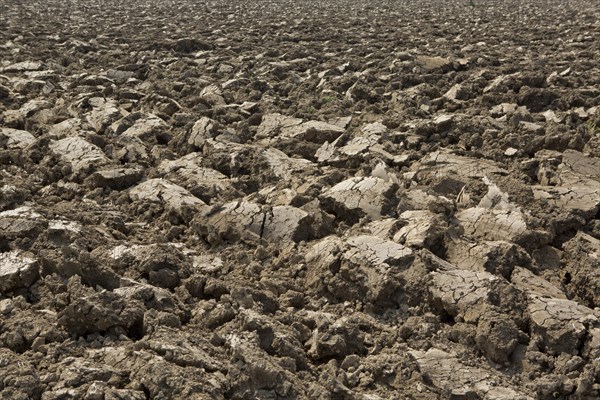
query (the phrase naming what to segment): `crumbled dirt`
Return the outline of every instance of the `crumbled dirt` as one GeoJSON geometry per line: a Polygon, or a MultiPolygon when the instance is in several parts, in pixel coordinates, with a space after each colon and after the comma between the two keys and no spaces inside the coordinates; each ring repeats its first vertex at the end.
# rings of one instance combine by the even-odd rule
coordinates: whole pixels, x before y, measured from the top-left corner
{"type": "Polygon", "coordinates": [[[124,399],[600,399],[600,7],[597,1],[339,1],[135,1],[2,0],[0,8],[0,399],[124,399]]]}

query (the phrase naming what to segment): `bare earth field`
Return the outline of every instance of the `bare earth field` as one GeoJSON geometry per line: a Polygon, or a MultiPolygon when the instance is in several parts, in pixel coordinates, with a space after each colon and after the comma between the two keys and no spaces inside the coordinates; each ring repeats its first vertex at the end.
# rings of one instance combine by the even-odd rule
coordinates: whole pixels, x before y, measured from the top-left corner
{"type": "Polygon", "coordinates": [[[599,399],[600,395],[600,5],[599,1],[402,1],[280,0],[230,1],[0,0],[0,399],[111,400],[174,399],[599,399]]]}

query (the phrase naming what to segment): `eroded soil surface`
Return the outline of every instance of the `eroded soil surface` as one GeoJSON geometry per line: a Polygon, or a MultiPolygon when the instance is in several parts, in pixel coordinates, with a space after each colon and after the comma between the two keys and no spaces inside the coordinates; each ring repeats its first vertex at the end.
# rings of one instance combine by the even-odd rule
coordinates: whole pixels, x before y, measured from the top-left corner
{"type": "Polygon", "coordinates": [[[598,1],[290,1],[64,1],[0,1],[0,389],[2,399],[508,399],[599,399],[600,393],[600,7],[598,1]]]}

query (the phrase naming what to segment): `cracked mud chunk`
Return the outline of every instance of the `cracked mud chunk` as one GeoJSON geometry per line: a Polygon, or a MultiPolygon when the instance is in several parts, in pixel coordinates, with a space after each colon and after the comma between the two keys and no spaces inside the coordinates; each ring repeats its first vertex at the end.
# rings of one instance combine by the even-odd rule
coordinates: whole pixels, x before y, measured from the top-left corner
{"type": "Polygon", "coordinates": [[[333,163],[341,160],[346,161],[350,155],[355,155],[366,149],[371,145],[377,142],[369,138],[356,138],[349,140],[348,135],[342,135],[334,141],[330,143],[326,142],[314,152],[319,163],[333,163]]]}
{"type": "Polygon", "coordinates": [[[227,105],[226,101],[222,95],[223,93],[221,89],[217,85],[213,84],[209,84],[203,88],[200,93],[200,98],[206,103],[212,106],[217,107],[222,107],[227,105]]]}
{"type": "Polygon", "coordinates": [[[157,116],[151,114],[144,118],[141,118],[135,121],[132,126],[125,130],[121,135],[125,137],[133,137],[138,138],[147,143],[154,143],[158,140],[159,141],[167,138],[169,127],[162,119],[157,116]]]}
{"type": "Polygon", "coordinates": [[[505,400],[513,399],[517,400],[530,400],[531,398],[515,391],[509,387],[508,382],[503,382],[501,375],[479,367],[465,365],[454,355],[438,349],[433,348],[426,351],[419,351],[413,350],[409,352],[416,360],[420,371],[426,384],[432,385],[441,390],[444,398],[468,399],[505,400]]]}
{"type": "Polygon", "coordinates": [[[113,80],[116,84],[121,85],[127,81],[127,80],[135,77],[136,73],[130,70],[114,69],[110,69],[106,70],[105,75],[107,78],[113,80]]]}
{"type": "Polygon", "coordinates": [[[374,220],[379,219],[383,216],[389,215],[392,211],[394,195],[397,185],[391,182],[387,182],[382,179],[374,177],[355,177],[341,182],[324,192],[321,197],[325,208],[339,217],[337,218],[347,219],[354,222],[365,215],[374,220]]]}
{"type": "Polygon", "coordinates": [[[390,181],[398,184],[399,180],[398,176],[393,169],[389,167],[383,162],[379,162],[371,171],[370,176],[377,177],[386,181],[390,181]]]}
{"type": "Polygon", "coordinates": [[[476,321],[481,316],[482,310],[482,306],[488,303],[488,299],[494,282],[499,280],[500,278],[487,272],[476,272],[464,270],[449,270],[445,271],[435,271],[431,273],[432,277],[432,285],[429,290],[435,302],[439,302],[445,311],[452,316],[460,316],[467,321],[476,321]]]}
{"type": "MultiPolygon", "coordinates": [[[[315,156],[320,163],[325,163],[334,166],[341,166],[345,167],[349,166],[356,165],[362,161],[371,160],[380,160],[390,164],[405,165],[409,159],[408,154],[395,154],[397,150],[394,144],[389,141],[389,135],[387,135],[387,129],[380,121],[362,126],[359,131],[344,133],[332,142],[326,142],[315,152],[315,156]]],[[[374,170],[374,176],[387,175],[391,175],[386,173],[378,174],[374,170]]]]}
{"type": "Polygon", "coordinates": [[[533,334],[538,335],[542,340],[542,348],[548,353],[557,355],[564,352],[570,354],[577,355],[584,339],[589,328],[598,326],[598,316],[595,311],[570,300],[565,299],[545,298],[534,295],[530,295],[528,310],[530,314],[532,330],[533,334]]]}
{"type": "Polygon", "coordinates": [[[191,130],[190,134],[188,138],[188,143],[198,148],[202,148],[206,140],[217,136],[223,128],[219,123],[207,117],[203,117],[195,122],[191,130]]]}
{"type": "Polygon", "coordinates": [[[135,163],[147,166],[151,159],[151,154],[147,145],[140,139],[136,137],[119,137],[118,141],[119,143],[119,150],[116,151],[113,156],[117,158],[122,163],[135,163]]]}
{"type": "Polygon", "coordinates": [[[452,61],[447,58],[442,57],[438,56],[430,56],[420,55],[415,58],[415,63],[426,72],[429,72],[438,70],[442,72],[445,72],[451,69],[453,65],[452,61]]]}
{"type": "Polygon", "coordinates": [[[412,264],[414,257],[412,250],[397,243],[377,237],[364,235],[350,238],[346,241],[336,237],[330,236],[315,244],[305,257],[309,271],[307,279],[307,286],[319,293],[328,293],[341,300],[363,299],[377,306],[394,303],[396,295],[400,295],[403,288],[401,273],[412,264]]]}
{"type": "Polygon", "coordinates": [[[401,213],[399,219],[407,224],[403,226],[393,235],[393,240],[410,247],[421,248],[426,248],[430,250],[435,250],[441,244],[447,225],[442,217],[429,211],[423,210],[411,210],[401,213]]]}
{"type": "Polygon", "coordinates": [[[595,308],[600,306],[600,240],[594,237],[579,231],[575,237],[564,244],[563,248],[565,251],[565,259],[569,260],[563,269],[565,272],[566,286],[568,293],[576,295],[586,304],[591,308],[595,308]]]}
{"type": "Polygon", "coordinates": [[[255,161],[256,153],[264,150],[255,146],[250,146],[229,142],[223,142],[213,139],[207,139],[203,148],[202,156],[211,161],[210,166],[216,170],[231,178],[238,177],[247,174],[257,166],[255,161]]]}
{"type": "Polygon", "coordinates": [[[559,299],[566,299],[564,292],[556,286],[549,282],[545,279],[524,268],[515,267],[511,273],[510,280],[515,286],[528,294],[559,299]]]}
{"type": "Polygon", "coordinates": [[[49,146],[50,150],[58,157],[71,165],[72,169],[75,173],[80,173],[85,172],[91,169],[96,169],[104,164],[108,164],[110,160],[106,156],[100,148],[80,137],[69,137],[57,141],[51,142],[49,146]]]}
{"type": "Polygon", "coordinates": [[[559,175],[561,180],[566,183],[572,183],[576,181],[593,181],[600,182],[600,158],[586,156],[582,153],[574,150],[566,150],[562,155],[562,163],[559,167],[559,175]]]}
{"type": "MultiPolygon", "coordinates": [[[[298,179],[300,175],[312,175],[316,170],[315,164],[308,160],[302,158],[290,157],[281,151],[273,148],[268,148],[261,155],[265,159],[267,164],[270,168],[275,176],[286,181],[292,181],[298,179]]],[[[301,181],[305,181],[303,177],[301,181]]]]}
{"type": "MultiPolygon", "coordinates": [[[[393,218],[384,218],[374,221],[370,222],[366,225],[357,227],[356,232],[357,234],[361,233],[366,234],[384,239],[391,240],[397,231],[403,226],[403,222],[397,219],[393,218]]],[[[354,233],[354,230],[350,231],[354,233]]]]}
{"type": "Polygon", "coordinates": [[[412,189],[404,193],[400,201],[401,206],[405,206],[410,210],[428,210],[434,213],[448,215],[452,214],[455,210],[455,202],[444,196],[437,196],[419,189],[412,189]]]}
{"type": "Polygon", "coordinates": [[[491,210],[481,207],[474,207],[458,212],[456,217],[464,231],[466,235],[487,240],[506,241],[518,243],[522,243],[531,233],[528,228],[523,215],[520,211],[502,210],[491,210]]]}
{"type": "Polygon", "coordinates": [[[11,240],[18,238],[25,237],[34,238],[47,227],[47,221],[38,213],[28,206],[23,206],[15,209],[0,212],[0,239],[11,240]]]}
{"type": "Polygon", "coordinates": [[[143,172],[141,168],[110,168],[98,171],[91,175],[91,179],[94,185],[98,187],[108,187],[117,190],[122,190],[132,185],[140,180],[143,176],[143,172]]]}
{"type": "Polygon", "coordinates": [[[234,186],[227,176],[216,170],[202,166],[203,155],[196,153],[191,153],[176,160],[166,160],[160,163],[158,170],[175,183],[179,184],[187,189],[193,194],[207,203],[213,199],[223,199],[228,200],[242,195],[234,186]]]}
{"type": "Polygon", "coordinates": [[[600,188],[592,186],[578,186],[560,187],[562,186],[534,186],[532,189],[536,199],[545,201],[559,209],[565,209],[581,213],[587,219],[593,218],[600,209],[600,188]]]}
{"type": "Polygon", "coordinates": [[[495,274],[501,275],[506,278],[510,277],[513,268],[520,266],[525,267],[532,267],[532,261],[527,252],[517,245],[506,241],[492,241],[470,242],[458,240],[451,240],[448,244],[447,260],[461,269],[476,271],[486,271],[495,274]]]}
{"type": "Polygon", "coordinates": [[[268,114],[263,116],[261,123],[257,132],[257,135],[264,137],[268,137],[277,135],[282,131],[290,130],[290,129],[298,126],[302,123],[302,119],[290,117],[275,113],[276,114],[268,114]]]}
{"type": "Polygon", "coordinates": [[[217,207],[194,218],[193,224],[194,228],[197,232],[206,236],[211,241],[210,234],[217,235],[212,241],[222,237],[228,240],[245,240],[249,241],[258,240],[262,237],[265,216],[259,204],[242,201],[236,201],[225,204],[221,207],[217,207]]]}
{"type": "Polygon", "coordinates": [[[86,118],[88,122],[95,131],[101,133],[115,121],[123,116],[121,112],[118,108],[118,103],[113,100],[108,100],[101,98],[93,98],[88,100],[88,102],[93,108],[87,116],[86,118]]]}
{"type": "MultiPolygon", "coordinates": [[[[524,121],[519,121],[518,124],[519,128],[523,129],[527,131],[531,131],[533,133],[540,135],[544,133],[544,127],[541,125],[530,122],[524,121]]],[[[510,153],[506,155],[510,155],[510,153]]]]}
{"type": "Polygon", "coordinates": [[[15,129],[7,128],[0,128],[0,148],[4,147],[8,149],[23,149],[32,144],[36,142],[37,138],[27,131],[15,129]]]}
{"type": "Polygon", "coordinates": [[[311,219],[308,213],[298,208],[287,206],[262,206],[258,204],[245,201],[234,201],[219,207],[215,207],[203,213],[194,219],[193,225],[197,232],[207,237],[209,241],[214,242],[219,238],[229,241],[242,240],[252,244],[263,239],[269,241],[301,241],[311,236],[311,219]]]}
{"type": "Polygon", "coordinates": [[[256,134],[257,138],[290,138],[322,144],[326,141],[330,142],[334,140],[346,130],[338,126],[318,121],[308,121],[304,122],[300,119],[291,117],[284,116],[280,114],[268,114],[263,117],[256,134]]]}
{"type": "MultiPolygon", "coordinates": [[[[470,94],[469,91],[464,88],[462,84],[456,84],[450,88],[443,96],[446,99],[455,101],[458,100],[466,100],[468,99],[470,94]]],[[[438,122],[439,124],[439,121],[435,121],[438,122]]]]}
{"type": "Polygon", "coordinates": [[[170,210],[177,212],[179,215],[184,216],[188,214],[190,210],[194,210],[198,206],[207,205],[203,201],[194,196],[187,190],[164,179],[158,178],[145,181],[130,189],[129,194],[132,199],[138,201],[146,201],[162,203],[170,210]]]}
{"type": "Polygon", "coordinates": [[[22,61],[16,63],[10,64],[4,67],[0,68],[0,71],[5,73],[10,72],[20,72],[33,71],[37,71],[43,68],[43,64],[38,61],[22,61]]]}
{"type": "Polygon", "coordinates": [[[441,179],[447,177],[456,176],[463,180],[474,179],[481,179],[484,177],[492,177],[495,175],[508,175],[508,171],[492,161],[479,159],[456,155],[446,151],[438,151],[429,154],[422,158],[411,170],[416,171],[418,179],[441,179]]]}
{"type": "Polygon", "coordinates": [[[482,180],[488,187],[488,191],[476,207],[471,208],[458,212],[455,216],[466,234],[478,238],[489,240],[514,242],[518,244],[531,246],[539,242],[547,242],[550,234],[544,231],[535,231],[528,228],[526,215],[521,208],[510,201],[507,193],[502,192],[499,187],[486,177],[482,180]]]}
{"type": "Polygon", "coordinates": [[[79,223],[74,221],[70,221],[66,219],[56,219],[49,221],[47,233],[47,237],[52,241],[56,243],[68,243],[74,241],[82,236],[83,226],[79,223]]]}
{"type": "Polygon", "coordinates": [[[491,91],[494,92],[502,92],[507,90],[507,85],[511,85],[515,83],[513,82],[521,76],[521,72],[516,72],[516,73],[504,75],[500,75],[495,78],[484,88],[483,92],[486,93],[491,91]]]}
{"type": "Polygon", "coordinates": [[[497,118],[507,114],[511,114],[515,112],[519,106],[515,103],[502,103],[493,107],[490,111],[490,113],[492,116],[497,118]]]}
{"type": "Polygon", "coordinates": [[[68,398],[78,398],[94,400],[96,399],[115,400],[143,400],[147,398],[145,392],[140,390],[122,389],[117,389],[110,387],[105,381],[94,381],[94,382],[75,387],[66,387],[54,388],[44,391],[43,400],[52,400],[68,398]]]}
{"type": "Polygon", "coordinates": [[[5,253],[0,253],[0,292],[9,292],[19,288],[25,288],[30,286],[39,277],[39,264],[32,256],[32,254],[24,253],[17,251],[12,251],[5,253]]]}
{"type": "Polygon", "coordinates": [[[40,99],[33,99],[24,104],[18,110],[7,110],[2,113],[3,125],[12,128],[22,129],[28,119],[33,117],[38,111],[51,107],[51,103],[49,101],[40,99]]]}
{"type": "MultiPolygon", "coordinates": [[[[159,165],[157,170],[161,173],[166,174],[177,171],[183,169],[190,169],[201,168],[203,159],[202,155],[199,153],[191,153],[182,157],[172,160],[163,160],[159,165]]],[[[219,175],[220,177],[224,177],[224,175],[219,175]]]]}
{"type": "Polygon", "coordinates": [[[266,213],[262,237],[268,241],[287,240],[291,240],[297,242],[307,239],[311,236],[310,218],[307,212],[298,208],[290,206],[274,206],[271,211],[266,213]]]}
{"type": "Polygon", "coordinates": [[[348,260],[359,263],[366,261],[375,265],[379,265],[386,264],[392,266],[407,266],[412,260],[413,252],[408,248],[400,244],[390,241],[371,236],[363,235],[362,236],[352,237],[346,241],[351,247],[345,254],[348,260]]]}
{"type": "Polygon", "coordinates": [[[385,137],[388,131],[388,128],[381,122],[375,122],[367,124],[361,126],[360,130],[361,134],[368,137],[373,135],[376,136],[381,136],[385,137]]]}
{"type": "Polygon", "coordinates": [[[327,141],[332,141],[344,133],[345,129],[338,126],[318,121],[303,121],[295,118],[282,116],[277,114],[268,114],[263,117],[263,121],[257,129],[254,143],[264,148],[269,147],[274,147],[280,149],[290,156],[299,156],[305,158],[313,158],[319,146],[327,141]]]}
{"type": "Polygon", "coordinates": [[[567,150],[562,155],[562,163],[558,166],[557,173],[557,186],[548,186],[538,185],[533,187],[534,195],[536,199],[542,199],[560,209],[565,209],[579,213],[586,219],[594,218],[600,209],[600,158],[588,157],[579,152],[571,150],[567,150]]]}
{"type": "Polygon", "coordinates": [[[49,129],[49,133],[55,136],[59,139],[63,139],[67,137],[71,137],[78,136],[79,132],[83,130],[82,125],[82,120],[79,118],[70,118],[63,121],[50,126],[49,129]]]}

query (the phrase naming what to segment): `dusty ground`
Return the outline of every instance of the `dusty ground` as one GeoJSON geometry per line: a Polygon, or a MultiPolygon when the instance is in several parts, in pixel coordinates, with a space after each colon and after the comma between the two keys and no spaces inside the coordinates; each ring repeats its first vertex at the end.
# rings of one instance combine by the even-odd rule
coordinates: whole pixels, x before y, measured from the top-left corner
{"type": "Polygon", "coordinates": [[[2,399],[559,399],[598,399],[600,395],[600,6],[598,1],[298,1],[59,1],[0,1],[0,391],[2,399]]]}

